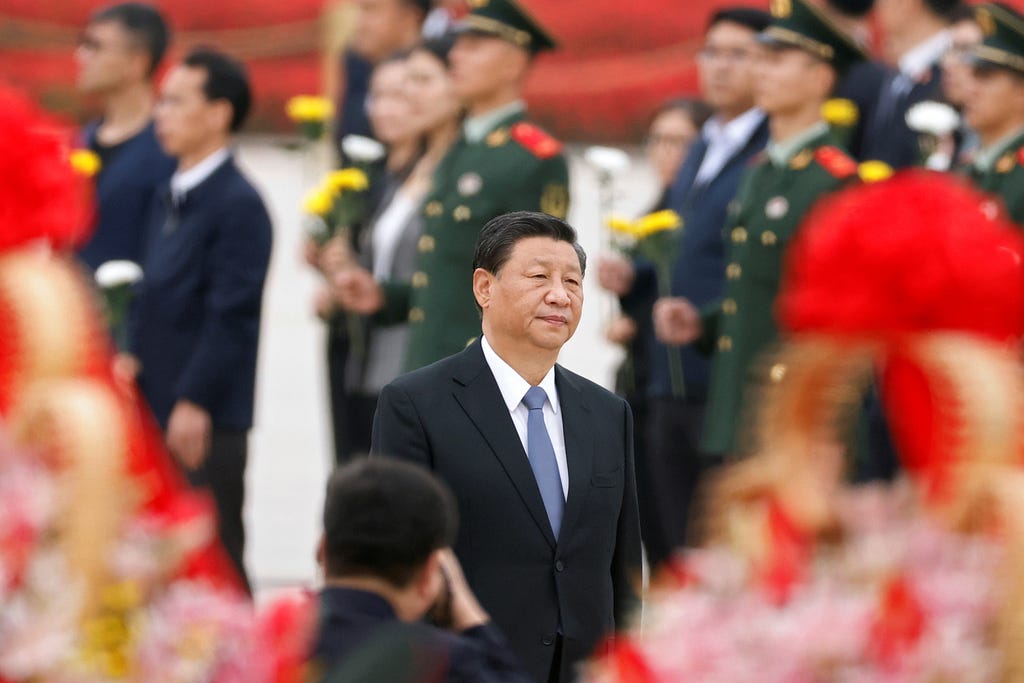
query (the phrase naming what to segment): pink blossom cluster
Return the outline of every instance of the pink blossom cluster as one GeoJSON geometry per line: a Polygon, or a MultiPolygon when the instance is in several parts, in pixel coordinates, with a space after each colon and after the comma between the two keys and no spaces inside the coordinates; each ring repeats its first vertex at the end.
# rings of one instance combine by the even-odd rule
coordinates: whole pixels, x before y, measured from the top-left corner
{"type": "Polygon", "coordinates": [[[992,643],[992,628],[1000,603],[999,570],[1003,552],[995,541],[946,531],[905,504],[904,493],[874,487],[844,492],[839,508],[844,522],[842,541],[819,548],[805,577],[780,606],[755,586],[750,565],[737,553],[724,547],[688,551],[681,559],[688,579],[685,586],[653,592],[647,600],[642,624],[615,645],[611,654],[591,667],[585,679],[590,683],[820,683],[929,683],[937,681],[980,683],[999,680],[1000,658],[992,643]]]}

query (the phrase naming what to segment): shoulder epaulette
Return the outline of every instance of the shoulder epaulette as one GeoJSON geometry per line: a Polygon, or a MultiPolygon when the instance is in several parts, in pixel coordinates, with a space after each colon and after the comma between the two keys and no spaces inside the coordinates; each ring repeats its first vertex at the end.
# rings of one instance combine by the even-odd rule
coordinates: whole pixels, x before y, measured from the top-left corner
{"type": "Polygon", "coordinates": [[[858,164],[844,152],[838,148],[833,146],[822,146],[815,151],[814,158],[823,168],[836,178],[845,179],[857,173],[858,169],[858,164]]]}
{"type": "Polygon", "coordinates": [[[517,142],[535,156],[541,159],[551,158],[559,154],[562,150],[562,144],[543,130],[533,124],[525,122],[518,122],[510,128],[510,137],[517,142]]]}

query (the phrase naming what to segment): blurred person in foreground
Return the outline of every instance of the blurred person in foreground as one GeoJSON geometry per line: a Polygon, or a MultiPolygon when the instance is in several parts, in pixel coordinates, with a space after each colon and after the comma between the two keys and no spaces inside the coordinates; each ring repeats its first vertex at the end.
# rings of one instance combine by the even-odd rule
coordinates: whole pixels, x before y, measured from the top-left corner
{"type": "MultiPolygon", "coordinates": [[[[771,21],[769,13],[743,6],[720,9],[710,17],[698,63],[702,96],[713,110],[672,183],[666,205],[681,215],[685,225],[672,276],[672,296],[658,301],[664,310],[708,305],[720,298],[724,289],[726,243],[722,236],[729,204],[734,200],[743,172],[768,141],[768,121],[754,103],[755,69],[761,49],[756,37],[771,21]]],[[[645,429],[647,450],[639,455],[647,461],[637,466],[645,549],[650,563],[656,567],[687,541],[687,528],[694,492],[707,462],[701,448],[711,364],[707,356],[694,349],[652,338],[647,346],[648,381],[646,386],[649,414],[645,429]],[[685,396],[674,397],[670,379],[668,353],[680,354],[683,363],[685,396]]],[[[641,258],[634,262],[607,257],[599,265],[599,279],[603,286],[628,300],[658,298],[658,287],[653,266],[641,258]]]]}
{"type": "MultiPolygon", "coordinates": [[[[725,234],[730,243],[724,297],[700,310],[685,300],[658,301],[654,314],[656,334],[667,343],[685,344],[696,340],[700,349],[714,353],[703,451],[720,458],[745,453],[745,428],[744,395],[751,382],[763,379],[754,361],[778,338],[773,310],[787,248],[809,209],[823,196],[857,179],[858,164],[835,145],[821,110],[843,72],[867,56],[821,9],[806,0],[773,3],[773,23],[758,36],[767,49],[756,67],[755,102],[768,114],[771,138],[766,150],[745,172],[737,198],[730,211],[725,234]]],[[[766,381],[781,381],[787,368],[777,365],[769,370],[766,381]]]]}
{"type": "Polygon", "coordinates": [[[344,282],[347,305],[367,312],[384,308],[406,315],[411,329],[403,369],[412,371],[461,350],[479,334],[479,320],[464,276],[470,269],[474,245],[483,225],[497,215],[516,210],[538,210],[562,218],[568,210],[568,168],[560,143],[526,120],[522,91],[535,56],[556,46],[552,38],[522,7],[511,0],[492,0],[478,5],[456,25],[457,38],[450,55],[454,91],[467,111],[460,136],[434,172],[431,190],[423,205],[424,221],[416,272],[410,288],[384,289],[370,276],[353,277],[344,282]]]}
{"type": "MultiPolygon", "coordinates": [[[[418,285],[415,272],[423,223],[422,203],[430,189],[434,171],[458,134],[462,111],[448,69],[448,56],[453,39],[450,35],[424,41],[406,56],[403,93],[408,111],[407,123],[416,131],[420,154],[403,180],[395,178],[384,191],[382,201],[361,232],[360,264],[339,270],[334,277],[338,303],[346,309],[348,288],[344,284],[349,278],[372,276],[386,293],[418,285]]],[[[364,308],[353,306],[348,311],[366,316],[366,345],[361,349],[350,348],[345,370],[347,391],[352,407],[349,426],[362,453],[369,450],[373,416],[380,390],[401,374],[407,350],[409,334],[406,308],[389,309],[380,302],[364,308]]],[[[396,297],[385,294],[384,299],[393,301],[396,297]]]]}
{"type": "Polygon", "coordinates": [[[967,58],[971,66],[971,78],[967,90],[967,100],[964,110],[967,123],[979,135],[980,148],[968,169],[969,176],[980,189],[997,197],[1011,219],[1018,225],[1024,227],[1024,16],[1003,3],[988,3],[977,8],[977,20],[984,34],[983,40],[969,51],[967,58]]]}
{"type": "Polygon", "coordinates": [[[143,3],[125,3],[108,6],[94,13],[85,29],[75,54],[78,67],[78,88],[83,94],[100,97],[103,107],[101,118],[88,124],[82,131],[83,144],[99,156],[101,167],[95,179],[97,210],[93,235],[79,250],[78,257],[93,271],[109,260],[141,261],[144,245],[144,227],[155,195],[175,170],[175,161],[162,150],[157,141],[153,124],[154,92],[153,79],[167,49],[170,33],[165,20],[156,8],[143,3]]]}
{"type": "Polygon", "coordinates": [[[472,588],[537,683],[572,680],[574,666],[626,621],[638,604],[633,582],[640,579],[641,560],[633,459],[632,416],[625,400],[555,364],[560,350],[576,330],[582,309],[585,257],[572,227],[559,219],[538,212],[514,212],[491,219],[481,231],[474,254],[472,275],[463,277],[481,312],[483,336],[455,355],[397,379],[382,390],[374,425],[372,453],[408,460],[430,469],[453,489],[463,524],[454,546],[472,588]]]}
{"type": "Polygon", "coordinates": [[[340,56],[335,87],[337,105],[333,133],[337,152],[343,164],[346,160],[341,144],[346,135],[372,136],[374,132],[368,113],[372,74],[376,66],[395,54],[406,51],[418,42],[423,24],[431,6],[430,0],[355,0],[357,13],[350,43],[340,56]]]}
{"type": "Polygon", "coordinates": [[[271,251],[271,222],[260,195],[236,165],[230,146],[232,136],[242,125],[252,103],[248,78],[242,64],[215,50],[199,48],[191,52],[164,78],[156,111],[156,134],[165,151],[177,159],[177,168],[147,224],[148,236],[141,280],[129,319],[129,353],[118,361],[123,374],[136,373],[139,386],[166,437],[167,446],[194,486],[209,490],[217,504],[220,538],[243,580],[247,581],[243,560],[245,533],[242,517],[249,432],[252,423],[263,287],[271,251]]]}
{"type": "Polygon", "coordinates": [[[373,218],[406,180],[422,154],[422,129],[415,120],[406,90],[409,74],[408,53],[392,54],[377,65],[371,78],[367,110],[374,136],[386,147],[386,157],[380,172],[370,173],[365,215],[354,224],[319,248],[312,238],[306,242],[306,260],[319,270],[324,280],[314,303],[316,313],[327,325],[326,355],[335,462],[340,464],[369,449],[370,431],[375,399],[363,400],[354,389],[362,383],[359,367],[348,368],[353,352],[364,345],[362,339],[350,339],[351,329],[335,295],[333,283],[338,274],[354,267],[357,259],[366,258],[363,252],[370,237],[373,218]]]}
{"type": "Polygon", "coordinates": [[[456,506],[449,489],[420,467],[388,459],[364,459],[336,470],[329,480],[323,514],[323,532],[316,555],[326,578],[320,594],[320,625],[312,662],[323,674],[323,680],[333,683],[379,681],[394,683],[457,681],[525,683],[529,680],[501,634],[473,594],[451,549],[458,525],[456,506]],[[437,626],[420,621],[432,616],[437,626]]]}

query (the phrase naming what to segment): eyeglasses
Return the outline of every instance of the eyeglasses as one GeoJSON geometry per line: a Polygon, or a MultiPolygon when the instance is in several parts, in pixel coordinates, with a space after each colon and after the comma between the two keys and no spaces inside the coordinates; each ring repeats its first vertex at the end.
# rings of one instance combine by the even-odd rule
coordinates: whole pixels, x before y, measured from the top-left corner
{"type": "Polygon", "coordinates": [[[646,137],[645,144],[648,147],[659,147],[663,146],[677,148],[684,148],[691,144],[693,140],[693,136],[680,135],[658,134],[653,134],[646,137]]]}
{"type": "Polygon", "coordinates": [[[697,54],[698,60],[702,62],[708,63],[719,60],[732,64],[736,64],[744,62],[751,58],[752,54],[750,50],[742,48],[720,48],[708,46],[700,50],[697,54]]]}

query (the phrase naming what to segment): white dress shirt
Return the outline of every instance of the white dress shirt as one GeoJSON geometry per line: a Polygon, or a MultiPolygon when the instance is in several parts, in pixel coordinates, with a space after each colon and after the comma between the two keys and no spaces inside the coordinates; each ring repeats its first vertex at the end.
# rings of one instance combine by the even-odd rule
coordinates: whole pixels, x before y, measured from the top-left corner
{"type": "Polygon", "coordinates": [[[227,147],[222,147],[209,155],[187,171],[175,171],[170,180],[170,185],[172,196],[176,202],[181,200],[187,193],[199,185],[217,170],[231,156],[227,147]]]}
{"type": "Polygon", "coordinates": [[[899,58],[898,63],[900,74],[908,78],[911,84],[924,77],[941,59],[951,45],[951,35],[948,30],[944,30],[912,48],[899,58]]]}
{"type": "Polygon", "coordinates": [[[766,116],[759,108],[753,108],[728,122],[723,124],[717,116],[710,119],[703,125],[701,133],[707,144],[707,149],[694,181],[695,186],[707,184],[717,176],[732,157],[745,146],[766,116]]]}
{"type": "MultiPolygon", "coordinates": [[[[531,385],[499,356],[492,348],[485,337],[481,337],[481,344],[485,359],[494,377],[519,436],[524,452],[527,452],[527,429],[529,410],[522,401],[531,385]]],[[[568,473],[563,426],[560,416],[560,411],[553,366],[539,384],[547,396],[543,409],[544,420],[555,454],[564,496],[568,496],[568,473]]]]}

